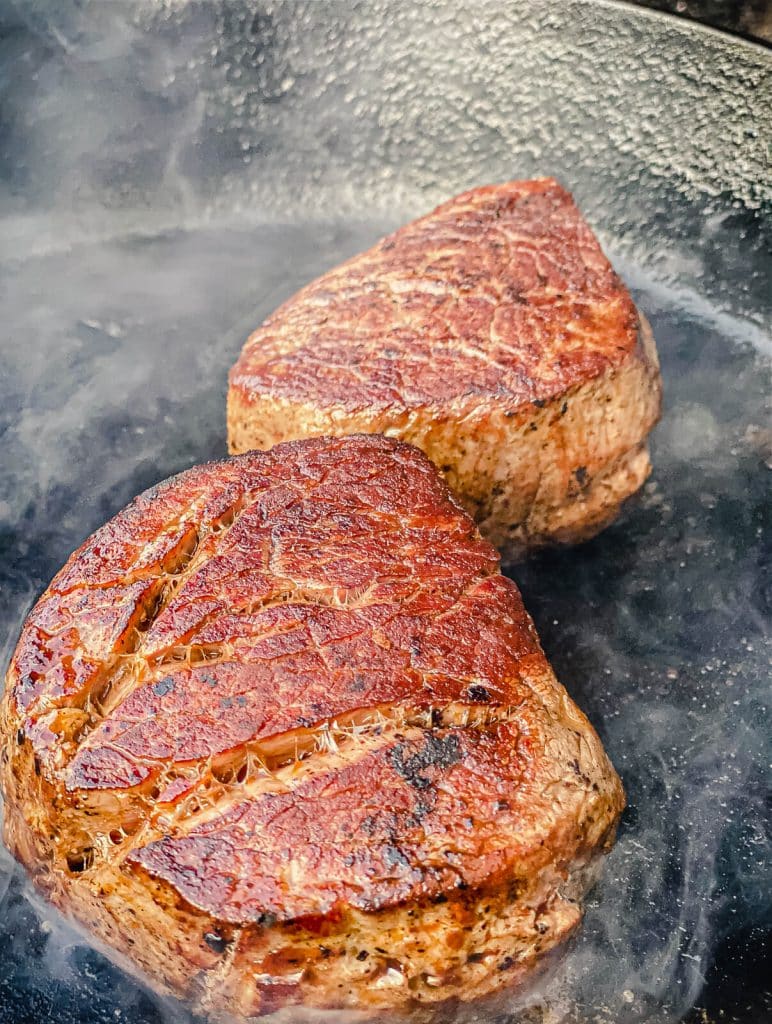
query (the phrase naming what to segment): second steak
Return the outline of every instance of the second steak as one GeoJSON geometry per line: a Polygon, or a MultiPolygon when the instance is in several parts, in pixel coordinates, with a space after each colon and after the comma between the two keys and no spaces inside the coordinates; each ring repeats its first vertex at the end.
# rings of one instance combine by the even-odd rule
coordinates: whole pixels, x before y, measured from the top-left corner
{"type": "Polygon", "coordinates": [[[423,449],[440,468],[486,536],[509,558],[546,543],[579,541],[595,534],[615,517],[623,500],[640,488],[650,469],[646,439],[659,414],[661,385],[652,334],[567,191],[551,178],[478,188],[453,199],[307,286],[280,308],[250,337],[229,378],[228,425],[230,450],[236,453],[306,436],[379,432],[404,439],[423,449]]]}

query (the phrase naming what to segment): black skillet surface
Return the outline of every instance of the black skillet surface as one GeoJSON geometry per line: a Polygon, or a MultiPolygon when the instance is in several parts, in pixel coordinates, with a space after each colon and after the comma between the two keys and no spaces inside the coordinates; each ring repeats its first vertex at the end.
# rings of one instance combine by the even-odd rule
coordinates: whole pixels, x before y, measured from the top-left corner
{"type": "Polygon", "coordinates": [[[772,43],[772,6],[768,0],[632,0],[643,6],[688,18],[716,28],[742,35],[753,40],[762,40],[772,43]]]}
{"type": "MultiPolygon", "coordinates": [[[[139,490],[195,462],[223,455],[225,375],[248,329],[302,283],[409,216],[467,185],[553,172],[574,191],[653,324],[662,357],[666,409],[653,440],[654,476],[618,523],[585,547],[545,554],[513,569],[557,673],[598,728],[627,788],[630,807],[577,941],[531,998],[532,1010],[465,1011],[458,1020],[579,1022],[762,1021],[772,1015],[768,977],[770,913],[769,733],[770,500],[770,197],[764,152],[769,143],[770,57],[759,49],[674,20],[602,3],[439,4],[215,3],[61,3],[21,2],[0,7],[0,252],[3,352],[0,380],[0,637],[6,661],[31,603],[74,546],[139,490]]],[[[135,1024],[187,1019],[183,1008],[162,1003],[84,943],[33,897],[8,859],[0,859],[0,1022],[135,1024]]]]}

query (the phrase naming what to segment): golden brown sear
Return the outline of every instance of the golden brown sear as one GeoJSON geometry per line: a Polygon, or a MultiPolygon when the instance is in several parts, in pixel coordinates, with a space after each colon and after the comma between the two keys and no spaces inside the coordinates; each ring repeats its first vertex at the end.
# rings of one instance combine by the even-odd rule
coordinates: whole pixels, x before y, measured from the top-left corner
{"type": "Polygon", "coordinates": [[[661,386],[652,334],[567,191],[550,178],[478,188],[459,196],[308,285],[270,316],[248,340],[230,375],[228,422],[230,450],[235,453],[307,436],[381,432],[416,444],[437,464],[485,535],[509,557],[545,543],[578,541],[597,532],[617,515],[621,502],[641,486],[650,469],[646,439],[659,414],[661,386]]]}
{"type": "Polygon", "coordinates": [[[44,891],[162,989],[190,999],[200,1010],[253,1017],[287,1004],[371,1010],[472,998],[516,982],[576,926],[597,857],[610,844],[623,802],[621,785],[589,723],[553,676],[514,584],[499,573],[498,559],[423,453],[395,439],[362,435],[301,441],[192,469],[142,495],[75,552],[30,613],[10,666],[2,711],[5,839],[44,891]]]}

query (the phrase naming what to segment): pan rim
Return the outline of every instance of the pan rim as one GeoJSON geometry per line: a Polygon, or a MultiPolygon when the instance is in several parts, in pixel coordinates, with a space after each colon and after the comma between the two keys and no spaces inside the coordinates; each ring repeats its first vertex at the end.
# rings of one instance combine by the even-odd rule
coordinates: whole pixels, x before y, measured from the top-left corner
{"type": "Polygon", "coordinates": [[[698,35],[724,44],[735,45],[740,49],[747,49],[749,53],[767,60],[772,66],[772,42],[752,38],[741,33],[728,30],[690,19],[683,15],[672,12],[642,6],[632,0],[575,0],[576,4],[588,9],[602,7],[609,11],[620,10],[644,20],[668,23],[674,28],[686,35],[698,35]]]}

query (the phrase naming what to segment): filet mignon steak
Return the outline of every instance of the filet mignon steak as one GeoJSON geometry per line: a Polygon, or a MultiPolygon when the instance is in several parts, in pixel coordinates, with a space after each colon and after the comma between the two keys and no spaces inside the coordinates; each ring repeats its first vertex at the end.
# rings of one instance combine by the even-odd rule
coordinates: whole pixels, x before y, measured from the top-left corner
{"type": "Polygon", "coordinates": [[[650,470],[646,437],[659,416],[661,387],[652,333],[568,193],[551,178],[478,188],[452,200],[307,286],[282,306],[249,338],[229,377],[228,422],[230,451],[240,452],[306,436],[378,431],[416,444],[437,464],[487,537],[509,558],[548,542],[574,542],[593,535],[617,515],[621,502],[641,486],[650,470]]]}
{"type": "Polygon", "coordinates": [[[2,719],[6,841],[45,893],[163,989],[190,999],[200,1010],[257,1016],[285,1003],[375,1009],[482,995],[517,980],[576,926],[596,855],[610,844],[623,802],[621,785],[592,727],[554,678],[514,584],[500,574],[497,554],[452,496],[433,464],[417,449],[386,437],[363,435],[295,442],[187,471],[140,496],[74,553],[29,614],[8,672],[2,719]]]}

